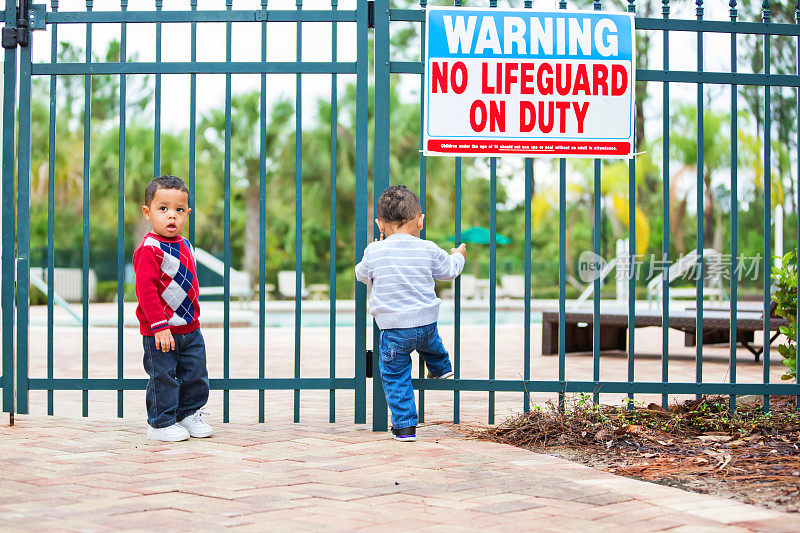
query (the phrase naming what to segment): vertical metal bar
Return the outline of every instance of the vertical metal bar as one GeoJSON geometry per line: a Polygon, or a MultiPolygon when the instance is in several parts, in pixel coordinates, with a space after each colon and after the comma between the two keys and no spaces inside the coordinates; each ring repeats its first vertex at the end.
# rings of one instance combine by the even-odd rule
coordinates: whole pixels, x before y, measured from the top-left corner
{"type": "MultiPolygon", "coordinates": [[[[489,380],[491,381],[495,379],[496,322],[496,204],[497,158],[490,158],[490,286],[489,335],[489,380]]],[[[488,424],[494,424],[495,414],[495,390],[489,391],[489,408],[488,424]]],[[[490,0],[490,8],[497,8],[497,0],[490,0]]]]}
{"type": "Polygon", "coordinates": [[[562,411],[565,407],[565,388],[566,384],[565,371],[565,287],[566,265],[566,218],[567,214],[566,207],[566,159],[562,158],[559,161],[559,316],[558,339],[559,346],[558,361],[558,378],[560,386],[558,397],[559,407],[562,411]]]}
{"type": "MultiPolygon", "coordinates": [[[[524,326],[523,369],[523,379],[526,383],[531,377],[531,268],[531,252],[532,224],[531,215],[533,195],[533,158],[524,158],[525,172],[525,232],[524,255],[524,277],[525,281],[524,298],[524,310],[523,314],[524,326]]],[[[523,409],[525,413],[530,412],[530,393],[525,384],[523,395],[523,409]]],[[[524,7],[528,9],[532,8],[532,0],[525,0],[524,7]]]]}
{"type": "MultiPolygon", "coordinates": [[[[123,356],[124,338],[123,334],[124,318],[124,244],[125,222],[125,185],[126,135],[126,83],[127,79],[125,74],[120,74],[119,138],[118,205],[117,252],[117,377],[122,380],[124,372],[124,361],[123,356]]],[[[124,64],[127,60],[127,27],[124,21],[121,25],[120,52],[120,62],[124,64]]],[[[117,416],[121,418],[123,414],[123,408],[124,394],[121,388],[117,393],[117,416]]],[[[121,11],[127,11],[128,0],[121,0],[121,11]]]]}
{"type": "MultiPolygon", "coordinates": [[[[662,85],[662,191],[662,248],[660,269],[662,277],[662,322],[661,380],[664,387],[664,392],[661,399],[662,407],[667,408],[669,399],[668,391],[669,373],[669,279],[667,270],[669,262],[669,245],[670,201],[669,194],[670,182],[669,147],[670,117],[670,91],[669,82],[665,81],[662,85]]],[[[662,31],[663,67],[664,73],[669,72],[669,30],[662,31]]],[[[670,13],[669,0],[662,0],[662,18],[668,21],[670,13]]]]}
{"type": "MultiPolygon", "coordinates": [[[[84,380],[88,379],[88,345],[89,281],[89,236],[90,224],[89,217],[90,195],[91,113],[92,80],[90,74],[85,74],[84,79],[84,130],[83,195],[82,266],[82,376],[84,380]]],[[[85,60],[87,64],[91,63],[92,43],[92,23],[86,23],[86,41],[85,60]]],[[[82,413],[83,417],[88,417],[88,390],[82,390],[82,413]]],[[[86,11],[91,11],[93,7],[93,0],[86,0],[86,11]]]]}
{"type": "MultiPolygon", "coordinates": [[[[302,76],[298,73],[296,77],[295,152],[295,271],[295,340],[294,379],[300,379],[301,322],[301,295],[303,287],[302,268],[302,76]]],[[[302,59],[302,23],[299,17],[296,26],[296,59],[299,63],[302,59]]],[[[300,389],[296,388],[294,392],[294,422],[299,422],[300,389]]],[[[296,0],[296,8],[299,15],[302,10],[302,0],[296,0]]]]}
{"type": "MultiPolygon", "coordinates": [[[[455,279],[454,298],[454,378],[456,381],[460,379],[461,363],[460,359],[461,351],[461,275],[455,279]]],[[[455,209],[454,213],[455,223],[454,246],[458,247],[461,243],[461,217],[462,171],[462,159],[456,156],[455,161],[455,209]]],[[[460,423],[460,390],[456,386],[454,389],[454,404],[453,419],[454,423],[460,423]]]]}
{"type": "MultiPolygon", "coordinates": [[[[524,323],[523,371],[523,380],[527,383],[531,378],[531,250],[532,224],[531,215],[533,195],[532,185],[533,179],[533,160],[525,157],[525,218],[524,271],[525,286],[524,293],[524,311],[523,315],[524,323]]],[[[526,384],[523,394],[523,407],[526,414],[530,409],[530,395],[526,384]]]]}
{"type": "MultiPolygon", "coordinates": [[[[737,84],[731,84],[731,165],[731,197],[730,201],[731,219],[730,225],[731,231],[730,293],[730,382],[734,390],[737,380],[737,350],[738,338],[737,334],[738,278],[737,260],[738,252],[738,88],[737,84]]],[[[731,73],[737,73],[737,33],[731,32],[731,73]]],[[[736,0],[730,0],[730,18],[732,22],[736,22],[738,15],[736,0]]],[[[736,395],[732,393],[729,397],[729,410],[732,414],[736,408],[736,395]]]]}
{"type": "MultiPolygon", "coordinates": [[[[379,195],[388,186],[389,176],[390,113],[389,97],[390,89],[389,54],[389,0],[375,0],[375,29],[374,33],[375,61],[374,83],[375,101],[374,134],[375,138],[374,157],[374,196],[373,209],[375,209],[379,195]]],[[[378,328],[373,327],[373,348],[376,355],[373,359],[373,431],[387,431],[387,408],[378,366],[378,328]]]]}
{"type": "MultiPolygon", "coordinates": [[[[14,165],[16,161],[15,146],[16,119],[17,61],[17,48],[5,49],[4,69],[2,160],[2,220],[2,284],[0,288],[2,295],[2,320],[3,412],[9,412],[12,422],[15,409],[14,378],[14,341],[15,253],[15,172],[14,165]]],[[[5,27],[15,27],[17,22],[16,3],[8,0],[5,7],[5,27]]]]}
{"type": "MultiPolygon", "coordinates": [[[[29,261],[30,249],[30,181],[31,159],[31,61],[33,41],[31,36],[27,47],[22,47],[20,54],[20,88],[18,117],[19,123],[18,166],[18,181],[17,186],[18,198],[17,221],[17,391],[17,413],[28,414],[28,373],[29,351],[29,309],[30,265],[29,261]]],[[[11,194],[12,189],[5,194],[11,194]]]]}
{"type": "MultiPolygon", "coordinates": [[[[629,205],[628,272],[628,350],[627,359],[628,367],[627,377],[629,386],[632,387],[635,379],[635,291],[636,272],[635,268],[636,262],[636,180],[635,157],[629,160],[629,184],[628,201],[629,205]]],[[[628,392],[628,409],[634,409],[634,393],[628,392]]],[[[634,0],[629,0],[628,11],[635,14],[635,5],[634,0]]]]}
{"type": "MultiPolygon", "coordinates": [[[[366,153],[367,147],[368,107],[368,73],[367,69],[368,55],[368,0],[358,0],[356,14],[357,47],[356,80],[356,153],[366,153]]],[[[354,374],[355,380],[354,403],[354,423],[366,423],[366,363],[366,331],[367,327],[366,310],[366,285],[355,281],[355,333],[354,374]]],[[[355,263],[361,259],[367,243],[367,204],[368,200],[367,181],[367,157],[356,158],[355,245],[355,263]]]]}
{"type": "MultiPolygon", "coordinates": [[[[230,390],[228,386],[228,380],[230,376],[230,301],[231,235],[230,227],[231,209],[231,121],[232,77],[229,71],[225,76],[226,81],[225,96],[224,185],[224,253],[223,302],[223,375],[225,382],[225,388],[223,392],[223,422],[230,422],[230,390]]],[[[232,24],[229,20],[226,24],[226,64],[230,65],[232,56],[231,44],[232,32],[232,24]]],[[[226,7],[227,11],[232,11],[232,0],[226,0],[226,7]]]]}
{"type": "MultiPolygon", "coordinates": [[[[266,73],[262,73],[260,91],[260,140],[259,189],[259,355],[259,378],[263,380],[266,376],[266,362],[265,358],[266,348],[265,330],[266,326],[266,292],[265,288],[266,276],[265,262],[266,250],[266,178],[267,148],[266,144],[267,134],[267,82],[266,73]]],[[[261,61],[266,64],[267,58],[267,0],[261,0],[262,17],[261,32],[261,61]]],[[[259,423],[263,423],[265,419],[265,389],[260,389],[258,395],[259,423]]]]}
{"type": "MultiPolygon", "coordinates": [[[[565,410],[565,388],[566,384],[565,371],[565,287],[566,265],[566,218],[567,214],[566,203],[566,159],[562,158],[559,161],[559,326],[558,330],[559,340],[559,347],[558,376],[560,387],[558,398],[559,410],[565,410]]],[[[567,0],[559,0],[559,9],[567,9],[567,0]]]]}
{"type": "MultiPolygon", "coordinates": [[[[424,107],[423,103],[425,91],[425,78],[424,73],[420,76],[420,155],[419,170],[421,207],[423,212],[427,213],[427,162],[426,158],[422,152],[423,144],[424,107]]],[[[418,408],[419,422],[423,424],[425,416],[425,390],[418,390],[418,408]]],[[[421,24],[420,37],[421,61],[423,61],[426,53],[425,45],[426,41],[426,28],[424,23],[421,24]]],[[[423,359],[420,355],[419,360],[419,378],[425,378],[425,364],[423,359]]],[[[419,0],[420,8],[425,11],[427,4],[427,0],[419,0]]],[[[426,238],[426,226],[422,228],[421,235],[422,240],[426,238]]]]}
{"type": "Polygon", "coordinates": [[[600,275],[599,277],[600,264],[598,259],[601,251],[600,246],[601,234],[600,236],[601,222],[601,163],[599,159],[594,159],[594,173],[593,210],[594,214],[593,229],[594,276],[593,285],[593,325],[592,329],[593,337],[593,371],[594,391],[592,397],[595,404],[599,403],[599,386],[600,356],[599,352],[600,344],[600,275]]]}
{"type": "MultiPolygon", "coordinates": [[[[600,265],[598,260],[601,250],[601,210],[602,206],[601,191],[601,163],[600,159],[594,159],[594,178],[593,205],[594,209],[593,234],[594,271],[595,277],[593,284],[593,377],[594,385],[593,402],[598,405],[599,401],[600,345],[600,294],[601,280],[599,275],[600,265]]],[[[602,8],[600,0],[594,0],[593,7],[596,12],[602,8]]]]}
{"type": "MultiPolygon", "coordinates": [[[[420,104],[419,108],[420,116],[420,157],[419,166],[420,196],[421,206],[423,213],[427,213],[427,161],[422,151],[423,145],[425,78],[424,73],[420,75],[420,93],[419,98],[420,104]]],[[[418,413],[419,423],[423,423],[425,419],[425,391],[422,389],[418,391],[418,413]]],[[[426,51],[425,45],[426,41],[426,24],[422,21],[420,32],[420,58],[424,63],[426,51]]],[[[419,379],[425,378],[425,363],[423,358],[419,355],[419,379]]],[[[422,11],[425,12],[427,4],[427,0],[420,0],[419,4],[422,11]]],[[[421,238],[426,239],[426,223],[421,232],[421,238]]]]}
{"type": "MultiPolygon", "coordinates": [[[[497,227],[496,214],[497,192],[497,158],[493,157],[490,160],[490,260],[489,333],[489,382],[495,380],[496,364],[495,358],[496,340],[496,231],[497,227]]],[[[489,408],[488,424],[494,424],[495,416],[495,391],[489,390],[489,408]]]]}
{"type": "MultiPolygon", "coordinates": [[[[356,15],[357,46],[356,79],[356,152],[364,155],[356,158],[355,245],[355,262],[359,261],[367,244],[367,204],[368,200],[367,181],[368,173],[366,152],[368,148],[367,135],[368,121],[368,41],[367,0],[358,0],[356,15]]],[[[366,423],[366,330],[367,326],[366,311],[366,285],[355,281],[355,360],[354,421],[358,424],[366,423]]],[[[377,376],[374,380],[381,381],[377,376]]]]}
{"type": "MultiPolygon", "coordinates": [[[[764,311],[763,324],[763,383],[767,385],[770,381],[770,344],[769,340],[771,335],[770,327],[771,291],[771,267],[773,262],[771,253],[772,243],[771,211],[772,207],[771,180],[771,86],[764,84],[764,107],[765,112],[764,131],[764,269],[763,292],[764,311]]],[[[769,76],[771,70],[770,47],[771,37],[765,33],[764,38],[764,73],[769,76]]],[[[763,24],[769,24],[771,20],[770,0],[763,0],[762,20],[763,24]]],[[[770,396],[766,393],[763,398],[763,410],[768,413],[770,409],[770,396]]]]}
{"type": "MultiPolygon", "coordinates": [[[[698,82],[697,87],[697,175],[696,188],[697,194],[696,198],[697,222],[696,230],[697,234],[697,245],[698,277],[696,281],[696,383],[703,383],[703,303],[704,299],[703,288],[705,275],[704,260],[704,185],[703,181],[704,171],[704,119],[703,82],[698,82]]],[[[697,71],[703,73],[703,31],[697,31],[697,71]]],[[[703,19],[703,0],[696,0],[696,15],[698,22],[703,19]]],[[[699,399],[702,395],[698,393],[695,398],[699,399]]]]}
{"type": "MultiPolygon", "coordinates": [[[[454,357],[453,362],[454,378],[456,380],[460,379],[461,325],[461,277],[459,274],[454,283],[454,357]]],[[[461,157],[455,157],[455,204],[454,213],[455,221],[454,246],[458,247],[461,243],[461,181],[462,161],[461,157]]],[[[456,386],[454,389],[454,402],[453,419],[454,423],[460,423],[460,390],[456,386]]],[[[454,0],[454,5],[459,8],[462,4],[462,0],[454,0]]],[[[424,62],[424,55],[422,59],[424,62]]]]}
{"type": "MultiPolygon", "coordinates": [[[[330,356],[329,371],[330,378],[334,380],[336,373],[336,292],[337,232],[336,228],[337,216],[337,181],[338,153],[337,142],[338,120],[338,99],[337,88],[338,76],[334,73],[331,77],[331,145],[330,179],[331,183],[330,198],[330,252],[329,269],[330,334],[329,347],[330,356]]],[[[331,53],[332,61],[337,63],[338,26],[336,21],[332,22],[331,53]]],[[[335,423],[335,389],[331,388],[329,392],[329,419],[330,423],[335,423]]],[[[337,11],[338,0],[331,0],[331,8],[333,12],[337,11]]]]}
{"type": "MultiPolygon", "coordinates": [[[[54,244],[55,220],[55,174],[57,109],[56,105],[57,89],[57,75],[51,75],[50,81],[49,136],[48,171],[48,228],[47,253],[47,379],[51,381],[54,377],[54,244]]],[[[57,60],[57,53],[58,39],[57,34],[58,24],[51,24],[51,63],[55,64],[57,60]]],[[[54,415],[54,391],[50,388],[47,392],[47,415],[54,415]]],[[[58,0],[51,0],[51,10],[56,13],[59,7],[58,0]]]]}
{"type": "MultiPolygon", "coordinates": [[[[197,78],[197,74],[191,73],[190,79],[189,148],[189,186],[191,203],[196,206],[197,202],[196,195],[196,140],[197,78]]],[[[197,23],[193,21],[191,27],[190,59],[194,63],[197,58],[197,23]]],[[[194,209],[189,215],[189,239],[191,243],[195,244],[196,218],[196,214],[194,209]]],[[[192,11],[197,11],[197,0],[191,0],[190,5],[192,11]]]]}
{"type": "MultiPolygon", "coordinates": [[[[797,88],[797,142],[796,146],[800,149],[800,88],[797,88]]],[[[800,252],[800,216],[796,216],[796,235],[798,245],[795,248],[795,253],[800,252]]],[[[800,35],[796,41],[796,56],[797,60],[796,71],[800,76],[800,35]]],[[[800,25],[800,0],[795,1],[795,23],[800,25]]],[[[800,342],[796,346],[797,349],[795,363],[800,360],[800,342]]],[[[795,397],[796,403],[796,410],[800,411],[800,393],[795,397]]],[[[797,171],[798,181],[800,181],[800,156],[797,159],[797,171]]],[[[796,331],[800,331],[800,313],[797,313],[796,319],[797,321],[797,327],[796,331]]],[[[800,187],[797,188],[798,200],[796,205],[800,207],[800,187]]],[[[800,264],[800,254],[797,254],[795,258],[796,264],[800,264]]],[[[800,376],[796,373],[796,382],[800,385],[800,376]]],[[[798,269],[798,281],[800,281],[800,269],[798,269]]]]}
{"type": "MultiPolygon", "coordinates": [[[[154,177],[161,175],[161,121],[162,93],[161,74],[156,72],[155,77],[154,112],[154,177]]],[[[157,64],[161,62],[162,52],[162,24],[159,20],[156,24],[156,34],[155,61],[157,64]]],[[[162,11],[163,0],[155,0],[155,7],[158,12],[162,11]]]]}

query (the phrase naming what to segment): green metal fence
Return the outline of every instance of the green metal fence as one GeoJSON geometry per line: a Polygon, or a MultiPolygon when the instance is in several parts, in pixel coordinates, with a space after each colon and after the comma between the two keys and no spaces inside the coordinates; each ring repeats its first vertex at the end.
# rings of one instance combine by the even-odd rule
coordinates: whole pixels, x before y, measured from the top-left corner
{"type": "MultiPolygon", "coordinates": [[[[124,206],[126,86],[127,74],[155,75],[155,175],[160,174],[161,78],[164,74],[190,74],[190,189],[194,198],[198,74],[214,74],[226,77],[224,188],[225,192],[224,375],[211,379],[211,388],[223,390],[223,419],[229,420],[229,390],[259,390],[259,416],[264,419],[264,390],[294,390],[294,421],[299,420],[301,389],[330,390],[330,420],[334,420],[336,389],[355,391],[355,423],[366,423],[366,326],[366,286],[356,283],[355,373],[351,378],[335,376],[335,328],[331,326],[329,378],[301,377],[302,186],[303,160],[301,136],[297,134],[295,158],[296,204],[294,369],[292,378],[266,377],[264,253],[267,229],[262,215],[260,229],[259,374],[249,378],[230,378],[230,329],[231,103],[233,74],[261,74],[261,110],[267,107],[266,86],[270,74],[295,74],[297,95],[301,94],[304,74],[331,73],[331,247],[335,254],[336,228],[337,76],[354,75],[357,82],[356,255],[359,259],[367,243],[369,63],[369,26],[374,22],[374,191],[388,186],[391,145],[390,85],[393,74],[418,75],[423,88],[423,61],[394,60],[390,40],[392,22],[417,24],[424,43],[425,0],[416,8],[393,8],[388,0],[358,0],[355,10],[339,9],[335,0],[329,10],[308,10],[297,0],[296,10],[271,10],[263,0],[261,10],[234,10],[232,0],[226,0],[226,10],[199,11],[196,0],[188,1],[188,11],[163,11],[161,0],[156,0],[152,11],[127,11],[127,0],[120,0],[120,11],[95,11],[91,0],[83,11],[59,12],[57,0],[47,8],[24,1],[6,0],[3,37],[5,78],[3,115],[2,290],[2,363],[3,411],[28,413],[28,390],[48,390],[48,412],[55,412],[53,390],[81,390],[83,415],[87,417],[90,390],[118,390],[118,413],[121,417],[124,390],[144,388],[145,380],[122,376],[123,235],[118,236],[117,378],[89,378],[87,273],[90,265],[88,221],[92,113],[84,113],[83,325],[81,378],[54,378],[53,294],[49,293],[47,321],[47,377],[31,378],[28,373],[30,218],[31,84],[34,77],[50,77],[49,274],[53,273],[55,123],[58,76],[83,76],[86,84],[84,110],[91,107],[91,77],[98,74],[120,76],[119,185],[120,223],[124,206]],[[355,22],[358,59],[352,62],[337,61],[335,45],[331,61],[309,62],[302,59],[302,23],[331,23],[336,44],[338,23],[355,22]],[[267,55],[267,30],[273,22],[296,23],[297,59],[293,62],[269,62],[267,55]],[[261,62],[233,61],[231,45],[232,23],[247,23],[261,26],[261,62]],[[154,62],[126,62],[128,24],[156,24],[156,57],[154,62]],[[161,61],[162,26],[177,23],[191,23],[190,62],[161,61]],[[94,63],[91,54],[93,24],[118,24],[122,57],[119,63],[94,63]],[[226,24],[226,61],[197,61],[197,30],[205,23],[226,24]],[[60,64],[57,60],[57,29],[63,25],[83,25],[86,33],[86,61],[60,64]],[[31,53],[32,45],[43,45],[34,30],[51,27],[51,61],[34,64],[31,53]]],[[[730,279],[730,382],[703,382],[703,275],[698,276],[696,292],[697,315],[696,380],[683,382],[671,381],[669,359],[669,283],[662,283],[662,329],[661,380],[637,380],[635,369],[634,276],[628,276],[627,380],[603,382],[600,377],[600,330],[593,328],[592,380],[570,380],[567,374],[565,346],[567,220],[561,215],[559,227],[558,379],[536,379],[536,368],[531,365],[531,330],[532,222],[531,218],[533,161],[525,158],[524,338],[520,379],[496,379],[497,253],[497,160],[489,160],[490,195],[488,205],[491,230],[488,372],[485,379],[461,379],[461,284],[455,281],[455,342],[452,353],[456,378],[451,381],[418,379],[420,420],[424,420],[426,390],[453,390],[453,421],[461,419],[461,391],[487,392],[490,424],[494,422],[496,392],[518,392],[525,411],[530,408],[529,392],[554,393],[563,403],[566,393],[589,393],[598,401],[599,393],[661,395],[664,406],[672,395],[726,394],[734,406],[736,395],[753,394],[768,396],[782,394],[800,396],[797,383],[770,383],[770,359],[764,356],[762,383],[737,383],[736,366],[737,313],[737,278],[730,279]]],[[[800,52],[796,74],[770,74],[770,43],[773,36],[788,36],[800,43],[800,4],[795,9],[796,24],[772,22],[769,0],[761,4],[762,22],[740,22],[736,0],[730,1],[729,20],[706,20],[702,0],[694,2],[695,19],[672,19],[670,0],[661,0],[661,18],[636,18],[636,29],[660,37],[664,53],[662,69],[637,69],[637,80],[662,84],[663,132],[670,132],[670,84],[695,84],[697,91],[697,135],[703,139],[704,85],[730,86],[731,138],[731,269],[737,256],[737,136],[738,88],[745,86],[761,87],[764,93],[763,158],[765,198],[770,198],[771,171],[771,88],[780,87],[800,88],[800,52]],[[727,73],[704,70],[704,35],[711,33],[731,36],[731,69],[727,73]],[[741,35],[755,35],[763,42],[763,73],[737,72],[741,35]],[[689,70],[670,69],[670,39],[696,39],[696,68],[689,70]]],[[[669,262],[669,156],[662,159],[662,261],[669,262]]],[[[636,255],[636,159],[629,162],[629,254],[636,255]]],[[[594,161],[593,249],[599,255],[602,165],[594,161]]],[[[698,146],[697,177],[697,249],[703,250],[703,146],[698,146]]],[[[373,429],[386,430],[386,407],[379,378],[373,381],[373,429]]],[[[462,158],[455,158],[455,244],[461,237],[462,158]]],[[[267,200],[266,168],[269,147],[260,142],[260,209],[263,214],[267,200]]],[[[567,160],[558,161],[559,211],[566,214],[567,160]]],[[[331,325],[336,323],[336,271],[334,259],[330,265],[331,325]]],[[[771,209],[764,209],[764,257],[771,257],[771,209]]],[[[770,310],[770,261],[764,261],[763,309],[770,310]]],[[[427,182],[425,157],[419,159],[420,196],[425,210],[427,182]]],[[[593,324],[602,324],[598,280],[594,281],[593,324]]],[[[302,132],[302,105],[298,97],[295,128],[302,132]]],[[[618,4],[593,2],[592,9],[618,8],[618,4]]],[[[663,135],[663,154],[670,154],[670,135],[663,135]]],[[[637,10],[636,0],[627,0],[622,6],[632,13],[637,10]]],[[[770,312],[764,312],[763,331],[770,332],[770,312]]],[[[266,135],[266,113],[260,113],[262,140],[266,135]]],[[[194,239],[194,218],[190,219],[189,238],[194,239]]],[[[373,374],[378,376],[377,359],[372,360],[373,374]]],[[[488,8],[497,7],[497,0],[489,0],[488,8]]],[[[524,7],[533,8],[532,0],[524,0],[524,7]]]]}
{"type": "MultiPolygon", "coordinates": [[[[495,332],[497,272],[496,268],[497,160],[490,158],[490,195],[488,203],[492,238],[491,245],[488,374],[486,379],[460,379],[461,326],[460,321],[461,304],[459,279],[455,284],[455,310],[454,381],[418,379],[413,382],[419,392],[420,420],[424,419],[424,394],[426,390],[453,390],[453,421],[460,421],[460,391],[487,391],[489,407],[488,422],[495,423],[495,392],[520,392],[524,410],[530,410],[529,394],[535,392],[556,393],[562,403],[566,393],[587,393],[597,402],[600,393],[626,394],[632,401],[636,394],[660,394],[665,407],[671,395],[729,394],[732,408],[738,395],[752,394],[765,395],[764,409],[769,409],[769,395],[797,395],[800,389],[796,383],[770,383],[770,357],[763,357],[763,383],[737,383],[736,367],[737,311],[737,278],[732,274],[730,284],[730,382],[703,382],[703,190],[703,145],[699,142],[697,168],[697,247],[700,251],[701,274],[697,278],[696,299],[697,313],[696,376],[693,382],[672,382],[669,371],[669,282],[662,283],[662,322],[661,381],[645,381],[635,378],[635,280],[632,263],[628,277],[627,381],[601,381],[600,376],[600,327],[593,327],[592,380],[570,380],[566,373],[565,341],[566,217],[561,215],[559,227],[559,283],[558,380],[533,379],[537,370],[531,367],[531,195],[532,159],[525,158],[525,283],[523,363],[518,380],[495,380],[497,354],[495,332]]],[[[730,85],[731,135],[731,272],[737,257],[737,138],[738,86],[763,87],[765,112],[763,157],[765,198],[770,198],[771,170],[771,127],[770,92],[773,87],[800,87],[800,62],[796,74],[770,74],[770,38],[777,35],[796,37],[800,45],[800,4],[793,5],[796,24],[772,22],[769,0],[754,3],[761,7],[762,22],[740,22],[736,0],[729,2],[729,20],[705,20],[703,0],[693,2],[694,19],[672,19],[670,0],[661,0],[661,18],[635,18],[638,33],[651,32],[651,38],[662,37],[663,69],[637,69],[637,81],[661,83],[663,90],[663,154],[670,154],[670,87],[672,83],[693,84],[697,90],[697,139],[703,139],[703,93],[705,84],[730,85]],[[731,72],[704,72],[704,37],[706,33],[727,34],[731,40],[731,72]],[[755,35],[763,41],[764,73],[741,73],[735,68],[742,48],[737,48],[737,37],[744,34],[755,35]],[[695,70],[673,70],[669,64],[670,36],[682,39],[696,39],[697,56],[695,70]]],[[[396,60],[389,41],[390,27],[393,22],[418,23],[423,44],[426,0],[420,0],[418,9],[396,9],[386,0],[376,0],[375,79],[376,107],[375,154],[375,186],[377,191],[389,184],[388,164],[391,151],[389,81],[392,74],[414,74],[424,78],[424,61],[396,60]]],[[[769,339],[770,325],[770,305],[771,229],[770,209],[764,209],[764,243],[763,327],[769,339]]],[[[661,261],[669,262],[669,157],[662,157],[663,204],[661,261]]],[[[599,160],[594,160],[593,252],[600,254],[601,191],[602,168],[599,160]]],[[[636,256],[636,159],[629,162],[629,257],[636,256]]],[[[456,199],[454,227],[457,245],[460,239],[461,214],[462,159],[456,157],[453,184],[456,199]]],[[[375,429],[386,429],[386,407],[378,380],[374,384],[373,404],[375,429]]],[[[559,213],[566,214],[567,161],[559,161],[559,213]]],[[[623,8],[636,13],[637,1],[615,2],[596,0],[590,4],[594,10],[623,8]]],[[[602,324],[599,296],[601,280],[594,278],[593,324],[602,324]]],[[[421,156],[419,177],[422,200],[424,206],[427,177],[425,157],[421,156]]],[[[524,0],[524,8],[534,8],[533,0],[524,0]]],[[[558,2],[559,9],[568,9],[567,1],[558,2]]],[[[498,7],[497,0],[489,0],[488,8],[498,7]]],[[[455,6],[463,5],[461,0],[455,0],[455,6]]]]}

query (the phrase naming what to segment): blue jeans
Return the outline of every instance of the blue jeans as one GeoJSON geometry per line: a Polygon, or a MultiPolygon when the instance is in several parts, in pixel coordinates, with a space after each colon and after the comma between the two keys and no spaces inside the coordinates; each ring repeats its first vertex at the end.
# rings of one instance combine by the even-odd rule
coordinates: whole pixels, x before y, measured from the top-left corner
{"type": "Polygon", "coordinates": [[[424,326],[408,328],[381,330],[379,345],[379,366],[386,400],[391,412],[392,425],[396,430],[417,425],[418,419],[411,379],[412,361],[410,355],[415,349],[423,359],[429,371],[437,377],[451,371],[451,365],[448,354],[437,331],[437,324],[433,323],[424,326]]]}
{"type": "Polygon", "coordinates": [[[144,367],[150,378],[146,390],[146,401],[149,425],[155,428],[167,427],[194,413],[206,404],[209,396],[209,383],[206,362],[206,355],[203,337],[199,328],[194,331],[184,334],[173,334],[176,349],[164,352],[156,348],[153,336],[143,336],[144,356],[144,367]]]}

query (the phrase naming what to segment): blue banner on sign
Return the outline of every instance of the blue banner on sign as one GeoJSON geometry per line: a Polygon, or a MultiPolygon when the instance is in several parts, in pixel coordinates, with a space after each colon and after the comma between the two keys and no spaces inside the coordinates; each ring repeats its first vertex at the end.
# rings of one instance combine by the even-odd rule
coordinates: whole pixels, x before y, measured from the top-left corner
{"type": "Polygon", "coordinates": [[[433,9],[428,12],[428,56],[440,58],[456,57],[463,58],[504,58],[512,57],[592,60],[633,60],[631,15],[625,14],[578,12],[559,12],[483,10],[455,8],[451,9],[433,9]]]}

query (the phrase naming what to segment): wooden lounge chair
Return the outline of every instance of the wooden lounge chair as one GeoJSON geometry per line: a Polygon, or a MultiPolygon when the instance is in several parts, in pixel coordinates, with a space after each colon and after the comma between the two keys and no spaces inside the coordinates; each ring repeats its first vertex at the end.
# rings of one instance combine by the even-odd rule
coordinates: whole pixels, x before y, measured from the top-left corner
{"type": "MultiPolygon", "coordinates": [[[[591,352],[593,348],[593,314],[591,310],[565,311],[565,353],[591,352]]],[[[599,319],[600,327],[600,351],[625,351],[627,347],[628,308],[602,309],[599,319]]],[[[757,362],[764,348],[752,346],[755,331],[763,331],[763,311],[754,310],[750,305],[737,311],[737,340],[753,354],[757,362]]],[[[730,338],[730,312],[722,309],[703,309],[703,344],[729,343],[730,338]]],[[[545,311],[543,315],[542,334],[542,355],[553,355],[558,353],[559,311],[545,311]]],[[[696,309],[672,312],[669,316],[669,327],[685,332],[685,346],[694,346],[696,342],[696,329],[697,314],[696,309]]],[[[662,313],[658,310],[637,310],[634,319],[634,327],[660,327],[662,323],[662,313]]],[[[770,329],[776,332],[769,340],[770,345],[779,333],[779,327],[788,325],[785,319],[773,316],[770,322],[770,329]]],[[[770,312],[774,313],[774,305],[770,312]]]]}

